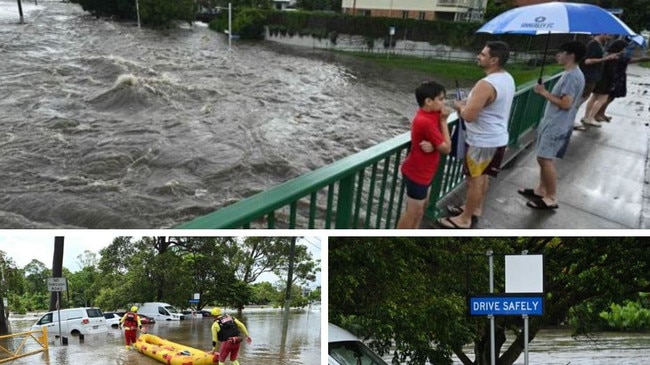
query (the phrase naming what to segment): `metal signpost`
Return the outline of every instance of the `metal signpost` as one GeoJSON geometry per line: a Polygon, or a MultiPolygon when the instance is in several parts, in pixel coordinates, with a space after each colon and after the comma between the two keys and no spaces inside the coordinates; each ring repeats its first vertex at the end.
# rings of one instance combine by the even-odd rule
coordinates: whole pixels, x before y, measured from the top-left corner
{"type": "Polygon", "coordinates": [[[392,39],[395,34],[395,28],[394,26],[390,26],[389,29],[389,41],[387,53],[387,59],[389,59],[390,51],[391,46],[392,48],[392,39]]]}
{"type": "Polygon", "coordinates": [[[529,335],[528,316],[542,316],[544,311],[543,295],[543,255],[527,255],[527,251],[522,252],[522,255],[505,255],[505,262],[505,294],[494,294],[493,250],[489,250],[485,253],[489,258],[489,277],[490,293],[468,297],[469,315],[474,316],[487,316],[490,320],[491,365],[495,365],[496,361],[495,344],[495,316],[512,315],[521,315],[524,320],[524,340],[525,364],[528,365],[528,347],[529,335]]]}
{"type": "Polygon", "coordinates": [[[63,344],[63,339],[61,331],[60,303],[60,292],[67,291],[67,279],[59,277],[55,277],[51,278],[48,278],[47,283],[49,292],[57,292],[57,299],[56,304],[59,329],[59,335],[60,343],[63,344]]]}

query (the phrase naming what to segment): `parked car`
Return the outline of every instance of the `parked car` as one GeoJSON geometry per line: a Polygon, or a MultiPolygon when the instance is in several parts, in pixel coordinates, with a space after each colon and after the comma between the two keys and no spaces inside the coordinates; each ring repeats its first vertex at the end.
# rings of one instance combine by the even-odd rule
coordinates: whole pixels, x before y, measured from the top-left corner
{"type": "Polygon", "coordinates": [[[349,332],[329,322],[328,327],[328,365],[354,365],[361,364],[384,365],[388,365],[383,359],[369,348],[358,338],[349,332]]]}
{"type": "Polygon", "coordinates": [[[174,320],[181,320],[185,319],[182,313],[181,313],[175,308],[168,303],[158,302],[144,302],[138,309],[138,314],[150,316],[156,320],[165,320],[169,321],[174,320]]]}
{"type": "Polygon", "coordinates": [[[66,335],[76,336],[80,334],[87,335],[91,334],[106,333],[108,330],[103,313],[99,308],[83,308],[78,308],[62,309],[59,311],[46,312],[35,324],[30,327],[32,331],[40,330],[43,327],[47,327],[49,333],[57,336],[59,332],[66,335]],[[60,322],[59,319],[59,312],[60,314],[60,322]]]}
{"type": "Polygon", "coordinates": [[[117,313],[113,312],[105,312],[104,315],[104,319],[105,317],[107,327],[112,328],[119,328],[119,324],[121,317],[117,313]]]}
{"type": "Polygon", "coordinates": [[[139,314],[139,315],[141,322],[142,325],[149,324],[153,324],[155,323],[155,319],[151,317],[145,315],[139,314]]]}

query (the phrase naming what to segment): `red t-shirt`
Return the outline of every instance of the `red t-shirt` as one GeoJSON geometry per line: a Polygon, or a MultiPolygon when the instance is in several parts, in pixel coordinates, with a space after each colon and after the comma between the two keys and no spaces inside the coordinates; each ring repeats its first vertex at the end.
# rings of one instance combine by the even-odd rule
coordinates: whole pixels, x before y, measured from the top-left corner
{"type": "Polygon", "coordinates": [[[425,185],[429,185],[432,181],[439,164],[440,156],[439,151],[435,150],[430,153],[425,153],[418,144],[425,139],[437,147],[445,141],[440,126],[440,111],[427,112],[419,108],[411,124],[411,148],[401,167],[401,172],[411,180],[418,184],[425,185]]]}

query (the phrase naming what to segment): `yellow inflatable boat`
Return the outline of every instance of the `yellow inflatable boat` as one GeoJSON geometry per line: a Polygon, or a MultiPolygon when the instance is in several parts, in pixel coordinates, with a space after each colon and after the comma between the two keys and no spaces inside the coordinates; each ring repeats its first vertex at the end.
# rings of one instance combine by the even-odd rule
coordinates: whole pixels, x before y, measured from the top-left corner
{"type": "Polygon", "coordinates": [[[138,338],[134,346],[139,352],[157,360],[165,364],[172,365],[207,365],[218,364],[218,353],[207,352],[166,340],[154,335],[148,334],[141,334],[138,338]]]}

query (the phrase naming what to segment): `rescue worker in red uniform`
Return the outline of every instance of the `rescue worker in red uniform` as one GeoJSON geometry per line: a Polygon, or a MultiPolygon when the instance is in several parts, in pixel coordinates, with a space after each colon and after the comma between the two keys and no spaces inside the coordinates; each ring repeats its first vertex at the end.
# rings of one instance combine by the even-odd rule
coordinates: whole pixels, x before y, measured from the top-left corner
{"type": "Polygon", "coordinates": [[[137,330],[140,329],[142,332],[142,326],[140,318],[137,313],[138,307],[136,306],[132,306],[130,311],[124,314],[120,321],[120,326],[125,330],[125,334],[126,348],[129,349],[136,341],[137,330]]]}
{"type": "Polygon", "coordinates": [[[241,343],[245,337],[247,343],[250,344],[252,340],[244,324],[235,318],[227,314],[223,314],[220,308],[214,308],[210,311],[214,321],[211,328],[212,334],[212,339],[213,351],[217,351],[217,341],[221,342],[219,353],[219,365],[224,365],[229,354],[230,356],[231,365],[239,365],[237,358],[241,343]]]}

